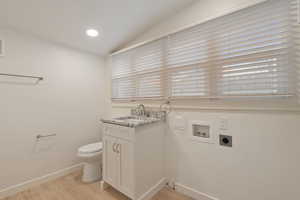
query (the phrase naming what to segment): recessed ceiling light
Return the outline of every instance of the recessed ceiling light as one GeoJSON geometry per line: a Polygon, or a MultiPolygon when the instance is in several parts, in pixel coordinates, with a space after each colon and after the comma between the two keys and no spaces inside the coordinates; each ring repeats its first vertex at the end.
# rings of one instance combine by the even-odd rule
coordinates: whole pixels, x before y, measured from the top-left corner
{"type": "Polygon", "coordinates": [[[94,29],[88,29],[87,31],[86,29],[86,34],[90,37],[95,37],[99,36],[99,34],[98,30],[94,29]]]}

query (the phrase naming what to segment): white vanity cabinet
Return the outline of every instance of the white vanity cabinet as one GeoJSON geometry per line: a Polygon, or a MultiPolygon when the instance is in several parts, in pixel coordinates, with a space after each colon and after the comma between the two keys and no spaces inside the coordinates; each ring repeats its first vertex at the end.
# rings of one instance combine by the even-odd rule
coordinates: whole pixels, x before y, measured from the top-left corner
{"type": "Polygon", "coordinates": [[[113,187],[133,200],[144,200],[149,199],[165,185],[166,181],[164,174],[164,123],[160,122],[156,122],[156,123],[140,126],[133,128],[104,123],[103,129],[103,142],[104,146],[103,151],[103,184],[107,184],[113,187]]]}
{"type": "Polygon", "coordinates": [[[126,195],[131,197],[133,193],[133,175],[132,177],[133,171],[133,144],[128,141],[109,136],[104,136],[104,149],[103,156],[104,160],[103,164],[104,170],[104,180],[109,184],[119,190],[126,195]]]}

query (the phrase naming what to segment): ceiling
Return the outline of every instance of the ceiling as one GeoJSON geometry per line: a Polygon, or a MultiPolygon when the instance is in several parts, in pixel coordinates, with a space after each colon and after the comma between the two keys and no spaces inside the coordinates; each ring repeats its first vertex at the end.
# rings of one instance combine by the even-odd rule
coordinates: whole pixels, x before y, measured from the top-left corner
{"type": "Polygon", "coordinates": [[[184,7],[196,0],[20,0],[0,0],[0,27],[10,28],[48,40],[99,55],[105,55],[130,41],[156,23],[165,18],[173,14],[184,7]],[[95,28],[100,30],[100,37],[96,38],[88,38],[85,34],[85,30],[89,28],[95,28]]]}

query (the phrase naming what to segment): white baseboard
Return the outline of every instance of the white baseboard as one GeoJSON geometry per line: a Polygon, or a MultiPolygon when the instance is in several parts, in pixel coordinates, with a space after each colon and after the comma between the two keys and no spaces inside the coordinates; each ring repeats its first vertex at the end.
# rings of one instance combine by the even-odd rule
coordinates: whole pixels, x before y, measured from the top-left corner
{"type": "Polygon", "coordinates": [[[138,200],[149,200],[155,195],[162,189],[166,186],[167,180],[166,178],[162,178],[159,182],[152,187],[145,193],[140,197],[139,196],[138,200]]]}
{"type": "Polygon", "coordinates": [[[19,192],[23,191],[32,187],[58,178],[73,172],[81,169],[83,165],[83,163],[80,163],[57,171],[40,177],[29,180],[19,184],[8,187],[2,190],[0,190],[0,199],[13,195],[19,192]]]}
{"type": "Polygon", "coordinates": [[[209,195],[196,190],[192,188],[186,186],[179,183],[175,183],[175,188],[177,192],[178,190],[178,192],[190,197],[196,200],[220,200],[217,198],[213,197],[209,195]]]}

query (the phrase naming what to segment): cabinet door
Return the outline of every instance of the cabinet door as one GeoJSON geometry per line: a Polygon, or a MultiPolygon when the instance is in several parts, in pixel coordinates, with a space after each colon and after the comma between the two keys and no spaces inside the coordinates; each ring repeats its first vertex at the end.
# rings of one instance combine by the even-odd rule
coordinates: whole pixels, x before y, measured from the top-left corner
{"type": "Polygon", "coordinates": [[[119,139],[118,142],[117,153],[118,151],[118,156],[119,170],[118,168],[119,174],[119,187],[121,191],[125,194],[130,197],[132,197],[133,193],[134,182],[134,177],[133,170],[134,172],[133,165],[133,155],[134,157],[133,150],[133,143],[130,142],[125,140],[119,139]]]}
{"type": "Polygon", "coordinates": [[[107,136],[105,135],[103,138],[104,143],[103,154],[103,178],[106,182],[115,187],[118,187],[118,155],[116,151],[117,141],[117,139],[113,137],[107,136]]]}

